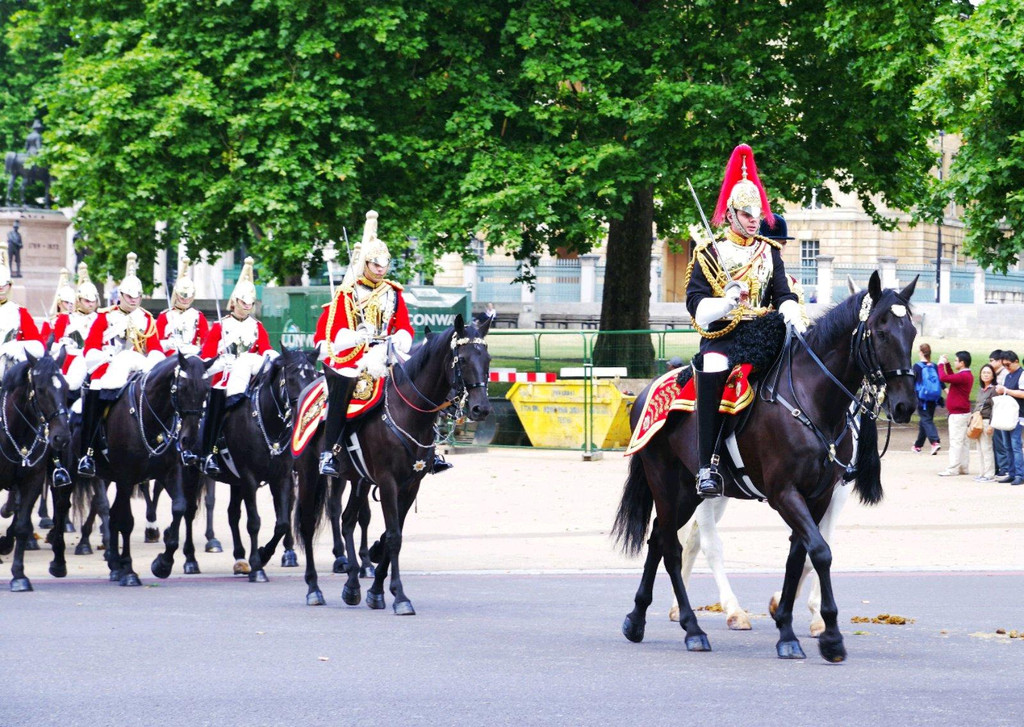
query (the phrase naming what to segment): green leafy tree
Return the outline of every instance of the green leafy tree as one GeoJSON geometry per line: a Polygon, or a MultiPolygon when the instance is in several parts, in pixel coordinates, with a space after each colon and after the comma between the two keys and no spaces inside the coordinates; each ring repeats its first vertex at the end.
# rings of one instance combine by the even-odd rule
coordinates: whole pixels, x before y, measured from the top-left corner
{"type": "Polygon", "coordinates": [[[1024,245],[1019,232],[1024,229],[1024,56],[1024,30],[1017,21],[1024,9],[1022,0],[981,3],[973,13],[949,13],[937,22],[942,44],[934,53],[936,72],[921,85],[918,105],[937,122],[940,129],[961,135],[962,146],[952,161],[945,184],[937,185],[928,213],[935,220],[951,200],[964,207],[965,252],[981,264],[1003,272],[1018,262],[1024,245]]]}
{"type": "MultiPolygon", "coordinates": [[[[77,221],[102,265],[117,272],[130,249],[143,255],[181,238],[195,251],[248,248],[268,276],[293,280],[328,240],[340,240],[343,225],[358,228],[369,207],[381,212],[381,233],[397,256],[412,246],[428,272],[442,252],[465,252],[474,233],[530,266],[546,251],[585,251],[607,238],[607,266],[601,318],[604,331],[647,327],[651,246],[654,235],[677,236],[698,218],[685,182],[691,178],[706,206],[714,205],[726,158],[739,142],[752,144],[771,196],[794,201],[827,178],[860,195],[869,211],[876,195],[897,209],[922,199],[922,181],[933,160],[925,142],[929,131],[907,108],[928,67],[918,61],[938,42],[931,20],[953,0],[752,0],[738,4],[707,0],[531,0],[328,2],[269,0],[247,3],[110,0],[77,3],[37,0],[39,8],[21,13],[8,36],[21,41],[56,26],[70,38],[52,82],[48,143],[61,199],[83,202],[77,221]],[[156,220],[168,223],[161,240],[153,233],[156,220]]],[[[626,364],[634,375],[649,373],[654,361],[648,337],[599,337],[597,361],[626,364]]]]}

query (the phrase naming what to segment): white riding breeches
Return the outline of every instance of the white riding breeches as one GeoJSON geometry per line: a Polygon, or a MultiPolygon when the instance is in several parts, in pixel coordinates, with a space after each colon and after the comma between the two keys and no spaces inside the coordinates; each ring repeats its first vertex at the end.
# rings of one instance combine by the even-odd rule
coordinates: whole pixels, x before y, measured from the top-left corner
{"type": "Polygon", "coordinates": [[[708,373],[724,371],[728,369],[728,359],[726,355],[715,352],[705,352],[703,355],[703,372],[708,373]]]}
{"type": "Polygon", "coordinates": [[[147,356],[132,350],[120,352],[113,356],[107,369],[99,381],[94,383],[100,390],[117,390],[125,385],[130,375],[137,371],[148,371],[166,356],[159,352],[152,352],[147,356]]]}

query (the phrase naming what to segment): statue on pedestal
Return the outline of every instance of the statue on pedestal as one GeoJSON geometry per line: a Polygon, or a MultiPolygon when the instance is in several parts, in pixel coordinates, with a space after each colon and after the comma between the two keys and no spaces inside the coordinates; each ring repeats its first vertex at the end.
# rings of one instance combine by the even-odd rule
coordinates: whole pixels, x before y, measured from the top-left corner
{"type": "Polygon", "coordinates": [[[25,140],[25,153],[8,152],[5,159],[5,172],[9,177],[6,199],[6,204],[11,205],[15,182],[17,178],[21,177],[20,198],[20,205],[25,207],[25,187],[27,182],[41,181],[44,185],[44,207],[49,207],[51,201],[50,194],[50,184],[51,180],[48,168],[34,163],[33,157],[37,156],[42,146],[42,122],[37,118],[32,125],[32,129],[25,140]]]}

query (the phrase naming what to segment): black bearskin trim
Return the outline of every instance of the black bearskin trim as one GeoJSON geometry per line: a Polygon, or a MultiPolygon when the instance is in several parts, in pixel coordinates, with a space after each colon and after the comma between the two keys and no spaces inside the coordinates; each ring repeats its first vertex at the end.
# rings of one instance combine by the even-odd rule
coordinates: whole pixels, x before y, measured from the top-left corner
{"type": "Polygon", "coordinates": [[[734,342],[729,351],[729,368],[741,363],[750,363],[755,373],[762,373],[770,367],[779,354],[784,343],[786,334],[786,324],[781,314],[777,312],[772,312],[745,323],[738,327],[734,342]]]}

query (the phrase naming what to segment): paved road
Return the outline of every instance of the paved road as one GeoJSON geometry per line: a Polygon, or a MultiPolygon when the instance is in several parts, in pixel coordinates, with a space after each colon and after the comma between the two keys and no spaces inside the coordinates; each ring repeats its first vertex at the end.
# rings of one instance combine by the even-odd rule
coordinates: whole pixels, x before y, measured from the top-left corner
{"type": "MultiPolygon", "coordinates": [[[[340,603],[340,576],[324,578],[327,607],[306,608],[302,579],[289,575],[258,586],[226,577],[175,577],[151,587],[125,589],[93,579],[47,583],[34,594],[0,593],[0,640],[7,665],[0,690],[0,725],[50,726],[378,724],[428,725],[765,724],[1018,725],[1022,716],[1021,687],[1024,641],[995,636],[996,628],[1024,628],[1019,605],[1024,598],[1024,576],[994,573],[841,574],[835,581],[850,660],[836,667],[821,660],[811,637],[802,638],[808,660],[784,663],[773,656],[777,633],[767,616],[755,617],[752,632],[729,632],[720,613],[701,616],[715,651],[706,655],[686,653],[678,625],[668,622],[664,609],[652,609],[644,644],[629,644],[618,631],[637,582],[634,574],[516,575],[408,575],[404,580],[419,614],[402,618],[340,603]],[[913,619],[905,626],[849,624],[851,616],[875,616],[882,611],[913,619]]],[[[764,603],[779,576],[748,574],[735,578],[736,591],[749,603],[764,603]]],[[[692,588],[696,604],[715,599],[711,578],[697,575],[692,588]]],[[[666,579],[656,592],[667,600],[666,579]]]]}

